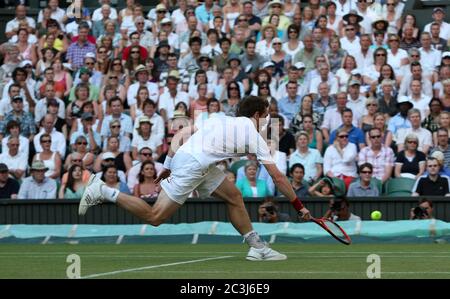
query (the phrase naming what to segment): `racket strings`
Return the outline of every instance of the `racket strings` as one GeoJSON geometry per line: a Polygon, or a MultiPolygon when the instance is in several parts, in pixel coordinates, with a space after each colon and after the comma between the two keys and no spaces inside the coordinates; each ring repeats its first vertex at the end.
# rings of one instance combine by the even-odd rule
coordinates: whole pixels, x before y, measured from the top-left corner
{"type": "Polygon", "coordinates": [[[339,226],[333,222],[328,220],[324,220],[324,223],[328,230],[338,238],[342,240],[346,240],[346,236],[343,231],[339,228],[339,226]]]}

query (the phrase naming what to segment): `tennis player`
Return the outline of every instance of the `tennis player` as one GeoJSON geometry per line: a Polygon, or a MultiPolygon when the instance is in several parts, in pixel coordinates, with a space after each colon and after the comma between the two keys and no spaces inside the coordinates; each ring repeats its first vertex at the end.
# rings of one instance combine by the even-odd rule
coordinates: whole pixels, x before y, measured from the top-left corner
{"type": "Polygon", "coordinates": [[[79,214],[84,215],[89,208],[107,201],[112,202],[148,223],[156,227],[172,216],[184,203],[190,194],[195,190],[203,197],[213,196],[221,199],[226,203],[231,223],[244,238],[250,248],[246,259],[253,261],[284,260],[288,257],[272,249],[262,240],[253,228],[248,214],[244,204],[242,195],[233,183],[227,179],[223,171],[216,167],[216,162],[233,157],[245,156],[249,153],[255,153],[258,159],[265,167],[272,178],[279,191],[287,197],[297,211],[307,221],[310,217],[310,213],[296,196],[287,178],[278,169],[271,156],[266,142],[259,133],[260,120],[265,120],[268,113],[268,102],[258,97],[251,96],[242,100],[238,108],[237,117],[222,116],[209,118],[200,129],[194,128],[195,132],[190,137],[175,153],[171,150],[166,158],[163,171],[156,181],[161,183],[162,190],[153,206],[148,205],[145,201],[137,197],[121,193],[117,190],[109,187],[95,175],[91,176],[79,206],[79,214]]]}

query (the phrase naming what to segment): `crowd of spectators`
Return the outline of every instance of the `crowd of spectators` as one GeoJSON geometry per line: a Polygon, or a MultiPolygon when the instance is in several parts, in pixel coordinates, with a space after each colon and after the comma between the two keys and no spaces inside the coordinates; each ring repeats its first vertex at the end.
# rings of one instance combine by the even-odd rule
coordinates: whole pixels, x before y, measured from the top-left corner
{"type": "MultiPolygon", "coordinates": [[[[79,0],[74,0],[67,8],[61,8],[58,0],[49,0],[36,19],[28,15],[28,7],[22,4],[15,5],[15,17],[7,23],[5,35],[8,40],[0,46],[0,145],[0,197],[25,199],[80,198],[91,172],[100,175],[107,185],[142,198],[155,197],[161,188],[152,181],[160,171],[174,134],[182,128],[192,125],[199,127],[210,117],[235,116],[239,102],[247,95],[263,96],[270,104],[270,117],[279,120],[278,136],[269,145],[277,166],[291,178],[292,185],[299,196],[333,196],[334,179],[340,179],[349,196],[378,196],[378,190],[373,184],[374,178],[384,184],[391,178],[408,178],[416,180],[412,195],[445,195],[449,194],[450,154],[449,144],[450,122],[450,27],[443,8],[435,7],[429,17],[430,23],[423,28],[418,27],[415,15],[404,10],[404,3],[398,0],[332,0],[328,1],[266,0],[162,0],[148,11],[138,0],[126,0],[123,7],[113,7],[110,0],[100,0],[98,8],[92,11],[79,0]]],[[[223,161],[220,165],[246,197],[263,197],[279,195],[262,164],[251,154],[244,158],[250,161],[235,172],[229,170],[235,161],[223,161]]]]}

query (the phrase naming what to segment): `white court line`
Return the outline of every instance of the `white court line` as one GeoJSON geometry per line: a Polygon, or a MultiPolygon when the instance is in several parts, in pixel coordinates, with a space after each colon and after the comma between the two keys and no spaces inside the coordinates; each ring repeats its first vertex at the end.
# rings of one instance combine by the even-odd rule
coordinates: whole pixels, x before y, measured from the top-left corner
{"type": "Polygon", "coordinates": [[[81,277],[83,279],[99,277],[103,276],[107,276],[124,273],[138,271],[152,269],[156,268],[173,266],[185,264],[195,263],[200,262],[214,260],[230,258],[233,256],[223,256],[221,257],[206,258],[204,259],[194,260],[182,262],[173,263],[158,265],[148,266],[144,267],[127,269],[109,272],[94,274],[89,275],[81,277]]]}
{"type": "MultiPolygon", "coordinates": [[[[350,271],[264,271],[241,271],[237,272],[233,271],[222,271],[218,270],[214,271],[201,271],[203,270],[197,271],[194,270],[190,271],[182,271],[168,270],[166,271],[162,270],[158,273],[183,273],[200,274],[204,273],[205,274],[241,274],[245,273],[250,274],[360,274],[366,276],[366,272],[350,271]]],[[[445,274],[450,275],[450,272],[435,271],[429,272],[393,272],[385,271],[387,272],[382,271],[381,274],[412,274],[410,275],[417,274],[445,274]]],[[[147,271],[143,271],[144,274],[147,271]]]]}
{"type": "MultiPolygon", "coordinates": [[[[412,255],[419,254],[426,254],[427,257],[430,254],[446,254],[450,257],[450,251],[418,251],[420,252],[410,251],[405,252],[403,251],[397,251],[389,252],[373,250],[373,251],[358,252],[354,251],[325,251],[321,252],[311,251],[281,251],[285,254],[298,255],[302,255],[314,254],[315,257],[318,254],[358,254],[365,255],[374,253],[377,254],[408,254],[412,255]]],[[[145,254],[149,255],[160,254],[165,254],[169,255],[172,254],[176,255],[187,254],[211,254],[212,251],[177,251],[173,252],[167,251],[157,251],[145,252],[141,251],[137,252],[133,251],[127,251],[127,254],[124,254],[124,256],[139,254],[145,254]]],[[[72,249],[65,252],[53,252],[49,251],[43,252],[0,252],[0,256],[3,255],[7,256],[32,255],[47,255],[52,254],[67,255],[69,251],[71,252],[74,250],[72,249]]],[[[80,251],[79,254],[90,255],[105,255],[106,253],[111,254],[116,254],[120,255],[124,253],[124,251],[104,251],[100,252],[96,251],[80,251]]],[[[248,251],[213,251],[216,254],[242,254],[248,251]]]]}
{"type": "MultiPolygon", "coordinates": [[[[111,258],[128,258],[126,259],[141,258],[153,259],[164,258],[176,258],[182,256],[166,255],[112,255],[110,254],[105,256],[91,255],[80,253],[78,254],[84,258],[108,259],[111,258]]],[[[380,255],[380,257],[388,259],[389,258],[400,258],[398,259],[407,258],[427,258],[431,259],[438,258],[450,258],[449,255],[442,256],[438,255],[393,255],[389,256],[385,255],[380,255]]],[[[310,259],[327,258],[365,258],[365,256],[357,255],[303,255],[297,258],[308,258],[310,259]]],[[[53,255],[49,254],[43,255],[22,255],[18,254],[16,255],[0,256],[0,258],[18,257],[25,258],[56,258],[60,259],[62,255],[53,255]]],[[[189,255],[183,254],[182,257],[199,257],[196,255],[189,255]]]]}

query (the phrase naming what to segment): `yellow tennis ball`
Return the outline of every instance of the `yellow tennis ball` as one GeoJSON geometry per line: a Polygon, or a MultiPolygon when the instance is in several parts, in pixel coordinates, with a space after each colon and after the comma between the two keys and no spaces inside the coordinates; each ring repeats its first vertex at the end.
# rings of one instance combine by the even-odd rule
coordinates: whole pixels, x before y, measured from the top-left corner
{"type": "Polygon", "coordinates": [[[382,213],[379,211],[373,211],[371,214],[371,219],[374,220],[380,220],[382,216],[382,213]]]}

